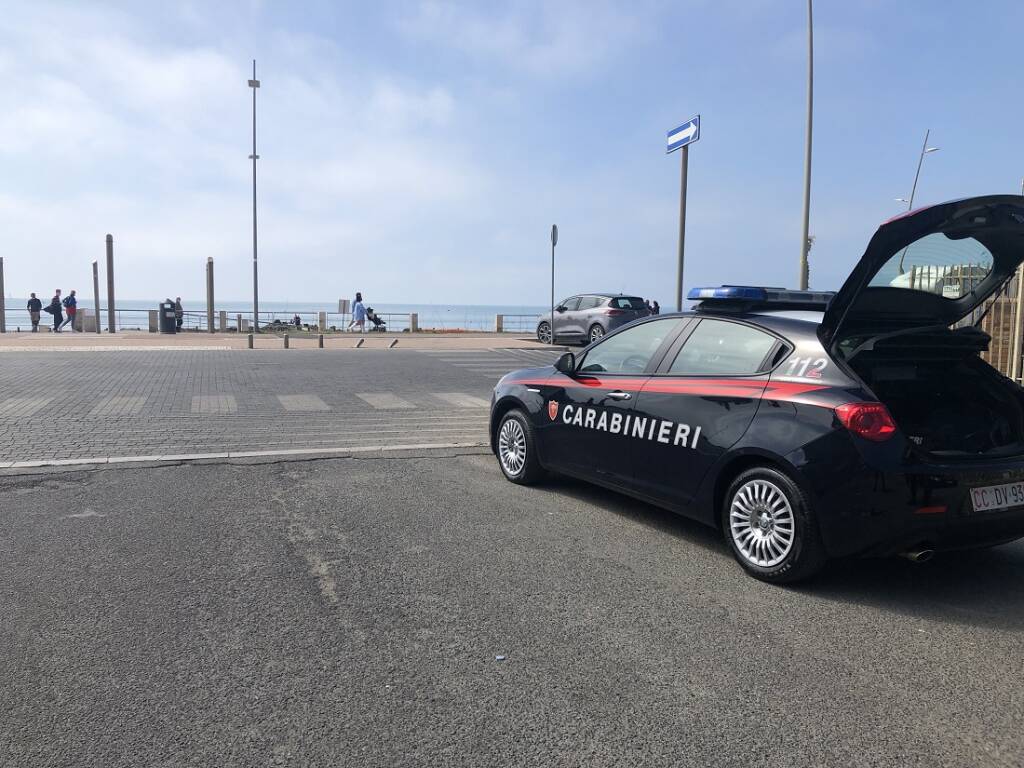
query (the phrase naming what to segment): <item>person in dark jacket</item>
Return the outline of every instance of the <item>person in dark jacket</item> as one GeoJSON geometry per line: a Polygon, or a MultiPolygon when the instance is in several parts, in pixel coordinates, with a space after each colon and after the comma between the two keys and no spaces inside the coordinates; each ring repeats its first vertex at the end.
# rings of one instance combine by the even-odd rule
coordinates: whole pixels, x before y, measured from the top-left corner
{"type": "Polygon", "coordinates": [[[60,333],[60,327],[64,321],[61,298],[61,290],[57,289],[54,296],[51,300],[50,304],[46,307],[46,311],[52,315],[53,321],[53,332],[60,333]]]}
{"type": "Polygon", "coordinates": [[[660,313],[660,306],[658,302],[657,301],[653,301],[652,308],[652,314],[655,315],[659,315],[660,313]]]}
{"type": "Polygon", "coordinates": [[[42,310],[42,302],[37,298],[35,293],[31,293],[30,298],[27,304],[27,309],[30,315],[33,333],[38,332],[38,327],[40,319],[40,314],[42,310]]]}
{"type": "Polygon", "coordinates": [[[174,310],[176,325],[176,331],[180,331],[182,329],[184,312],[180,297],[177,297],[174,303],[174,310]]]}
{"type": "Polygon", "coordinates": [[[62,304],[66,311],[66,318],[58,330],[62,330],[66,327],[70,326],[70,331],[74,333],[74,322],[77,311],[77,305],[76,290],[71,290],[68,296],[64,298],[62,304]]]}

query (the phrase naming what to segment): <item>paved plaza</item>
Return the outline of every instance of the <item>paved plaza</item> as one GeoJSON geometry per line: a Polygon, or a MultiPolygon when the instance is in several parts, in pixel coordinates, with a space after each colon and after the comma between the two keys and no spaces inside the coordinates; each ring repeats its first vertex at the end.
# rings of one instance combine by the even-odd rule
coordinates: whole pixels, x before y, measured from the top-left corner
{"type": "Polygon", "coordinates": [[[551,363],[559,351],[534,345],[526,348],[474,349],[199,350],[188,348],[109,351],[0,353],[0,469],[16,469],[41,463],[195,457],[221,458],[288,451],[312,454],[428,446],[485,447],[490,391],[499,377],[513,369],[551,363]]]}

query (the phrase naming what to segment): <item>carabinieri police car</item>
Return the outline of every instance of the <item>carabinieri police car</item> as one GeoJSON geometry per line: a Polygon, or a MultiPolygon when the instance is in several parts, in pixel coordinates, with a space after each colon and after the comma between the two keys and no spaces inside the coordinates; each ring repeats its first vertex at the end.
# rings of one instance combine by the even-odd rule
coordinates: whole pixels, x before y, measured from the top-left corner
{"type": "Polygon", "coordinates": [[[701,302],[691,311],[636,321],[577,353],[564,353],[553,366],[510,373],[495,386],[491,416],[491,445],[508,480],[533,484],[548,470],[579,477],[719,527],[741,565],[753,576],[769,582],[790,582],[812,575],[831,557],[902,554],[923,561],[935,551],[996,545],[1024,536],[1024,390],[980,358],[991,338],[979,328],[981,316],[1007,288],[1024,255],[1024,197],[988,196],[946,203],[912,212],[882,224],[842,288],[835,294],[735,286],[694,289],[687,298],[701,302]]]}

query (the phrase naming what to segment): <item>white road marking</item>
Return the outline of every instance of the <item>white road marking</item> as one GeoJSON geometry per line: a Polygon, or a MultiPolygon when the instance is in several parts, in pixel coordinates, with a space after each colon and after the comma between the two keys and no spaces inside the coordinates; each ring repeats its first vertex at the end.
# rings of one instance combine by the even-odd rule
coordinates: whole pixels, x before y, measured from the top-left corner
{"type": "Polygon", "coordinates": [[[193,396],[191,404],[191,412],[197,414],[231,414],[237,412],[237,403],[233,395],[210,395],[208,396],[193,396]]]}
{"type": "Polygon", "coordinates": [[[410,409],[416,407],[411,403],[402,399],[391,393],[384,392],[382,393],[356,393],[356,396],[376,409],[410,409]]]}
{"type": "Polygon", "coordinates": [[[9,398],[0,402],[0,416],[9,417],[23,417],[32,416],[47,405],[54,398],[42,397],[34,398],[9,398]]]}
{"type": "Polygon", "coordinates": [[[226,346],[80,346],[37,346],[29,347],[7,346],[0,346],[0,352],[22,352],[26,353],[49,352],[166,352],[185,351],[189,352],[202,351],[232,351],[232,347],[226,346]]]}
{"type": "Polygon", "coordinates": [[[88,416],[106,416],[129,415],[136,415],[140,413],[146,401],[146,397],[118,396],[103,398],[90,412],[88,416]]]}
{"type": "Polygon", "coordinates": [[[457,407],[470,408],[486,408],[490,406],[489,402],[483,399],[466,394],[457,392],[443,392],[441,393],[432,393],[434,397],[457,407]]]}
{"type": "Polygon", "coordinates": [[[8,465],[0,462],[0,468],[14,469],[133,463],[176,463],[212,459],[233,459],[298,456],[342,456],[350,454],[399,452],[403,451],[475,448],[487,448],[488,443],[479,441],[457,442],[414,443],[386,445],[269,450],[261,451],[243,451],[223,453],[186,454],[176,455],[148,455],[92,458],[72,460],[40,460],[13,462],[8,465]]]}
{"type": "Polygon", "coordinates": [[[278,395],[276,396],[285,410],[292,412],[322,412],[331,410],[326,403],[316,395],[300,394],[298,395],[278,395]]]}

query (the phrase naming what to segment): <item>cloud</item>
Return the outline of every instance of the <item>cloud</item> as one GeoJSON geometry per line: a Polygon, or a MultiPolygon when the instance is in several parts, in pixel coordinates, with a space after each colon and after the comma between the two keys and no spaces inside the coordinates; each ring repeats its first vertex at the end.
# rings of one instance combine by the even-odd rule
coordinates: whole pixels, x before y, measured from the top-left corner
{"type": "Polygon", "coordinates": [[[544,2],[540,0],[522,0],[505,5],[495,12],[495,6],[487,6],[487,13],[480,4],[422,0],[411,14],[402,17],[398,26],[411,39],[436,45],[445,51],[458,50],[474,60],[497,63],[514,71],[522,71],[538,76],[575,76],[588,73],[603,66],[626,46],[644,38],[650,31],[638,20],[643,17],[636,5],[626,11],[624,6],[606,2],[544,2]]]}

